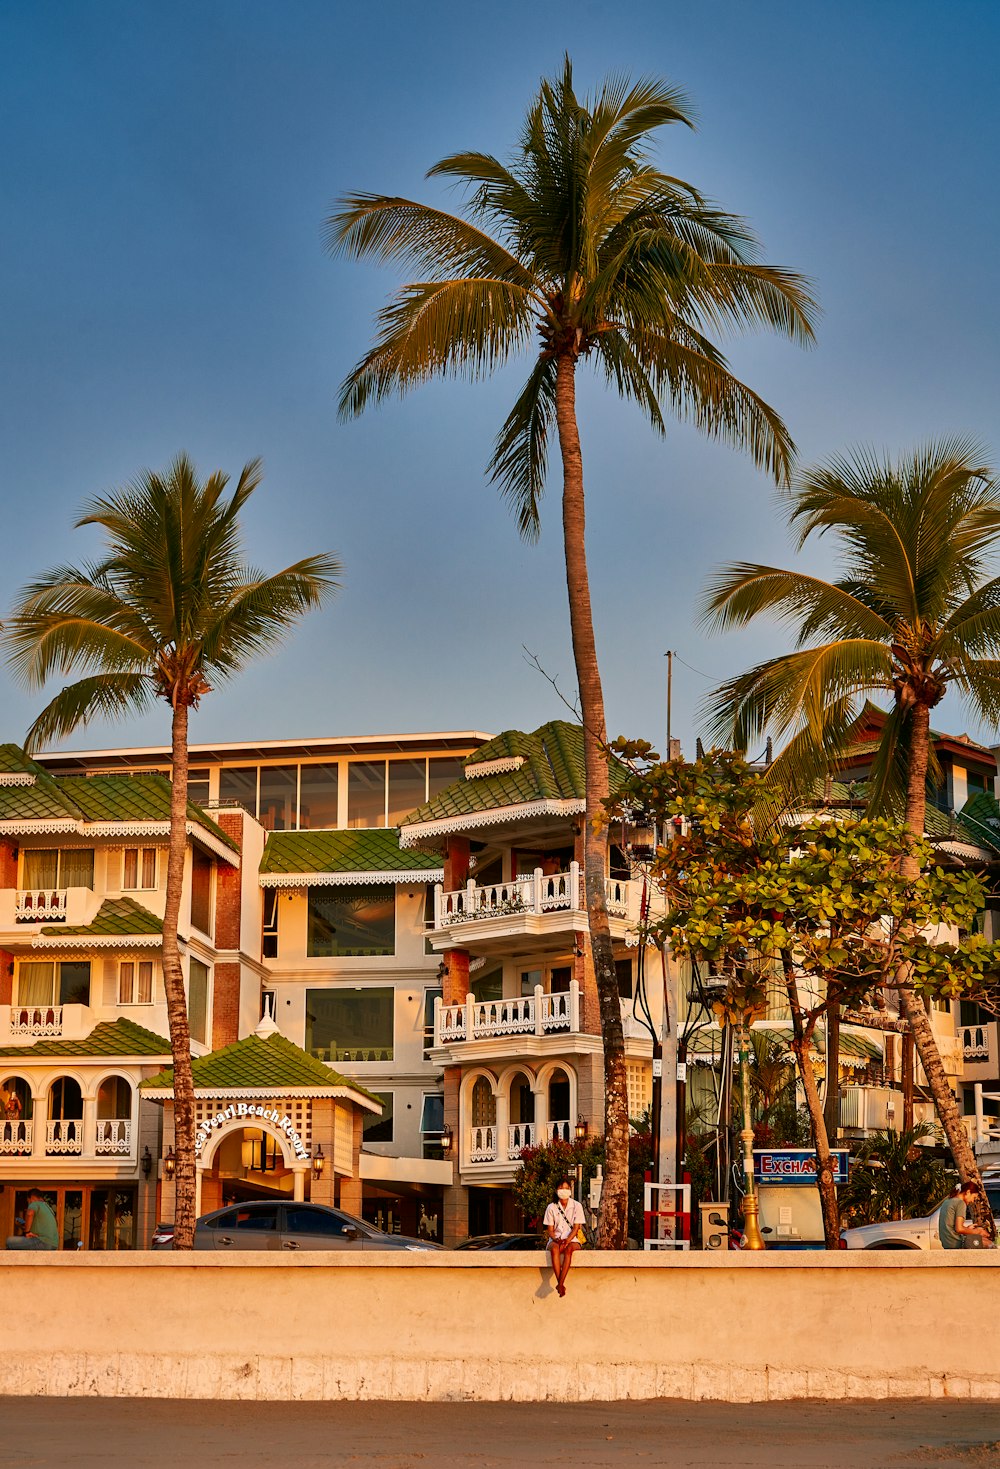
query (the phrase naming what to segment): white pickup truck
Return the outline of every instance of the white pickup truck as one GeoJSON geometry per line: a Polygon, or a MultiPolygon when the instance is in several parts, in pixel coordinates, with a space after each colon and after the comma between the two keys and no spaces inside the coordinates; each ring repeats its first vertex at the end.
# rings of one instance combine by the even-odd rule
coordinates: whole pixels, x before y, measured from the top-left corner
{"type": "MultiPolygon", "coordinates": [[[[936,1250],[942,1248],[938,1231],[939,1206],[928,1216],[855,1227],[842,1231],[841,1238],[845,1248],[868,1250],[936,1250]]],[[[997,1226],[1000,1231],[1000,1176],[991,1176],[984,1178],[987,1194],[997,1226]]]]}

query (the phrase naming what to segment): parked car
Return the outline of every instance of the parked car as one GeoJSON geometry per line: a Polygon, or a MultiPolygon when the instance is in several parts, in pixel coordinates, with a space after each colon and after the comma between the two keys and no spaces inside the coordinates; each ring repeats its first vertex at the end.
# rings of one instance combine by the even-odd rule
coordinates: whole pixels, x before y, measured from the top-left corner
{"type": "MultiPolygon", "coordinates": [[[[898,1221],[889,1221],[846,1229],[841,1234],[842,1245],[849,1249],[882,1250],[936,1250],[941,1248],[938,1230],[939,1205],[929,1216],[898,1221]]],[[[983,1178],[987,1194],[998,1230],[1000,1230],[1000,1176],[987,1175],[983,1178]]]]}
{"type": "MultiPolygon", "coordinates": [[[[231,1205],[203,1216],[196,1221],[194,1244],[195,1250],[234,1251],[419,1250],[439,1250],[440,1246],[428,1240],[387,1233],[341,1210],[324,1205],[303,1202],[266,1200],[231,1205]]],[[[151,1244],[154,1249],[173,1248],[173,1225],[158,1225],[151,1244]]]]}
{"type": "Polygon", "coordinates": [[[546,1239],[538,1234],[526,1233],[497,1233],[469,1237],[455,1246],[457,1250],[543,1251],[546,1246],[546,1239]]]}

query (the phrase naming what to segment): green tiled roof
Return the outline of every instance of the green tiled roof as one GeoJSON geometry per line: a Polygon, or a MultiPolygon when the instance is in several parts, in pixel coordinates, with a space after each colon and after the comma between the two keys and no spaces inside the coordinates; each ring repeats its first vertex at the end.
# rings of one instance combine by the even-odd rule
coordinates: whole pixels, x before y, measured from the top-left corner
{"type": "Polygon", "coordinates": [[[992,793],[982,792],[969,799],[957,817],[957,824],[980,845],[1000,854],[1000,805],[992,793]]]}
{"type": "Polygon", "coordinates": [[[396,831],[381,829],[354,829],[343,831],[308,831],[271,833],[268,837],[260,867],[261,874],[290,874],[344,872],[386,872],[411,871],[417,876],[423,871],[440,870],[440,861],[430,854],[400,848],[396,831]]]}
{"type": "MultiPolygon", "coordinates": [[[[402,827],[479,814],[499,808],[522,805],[543,800],[583,801],[585,793],[585,776],[582,727],[563,721],[551,721],[532,733],[513,730],[503,732],[476,750],[465,762],[466,772],[480,764],[514,758],[523,762],[518,769],[471,778],[464,776],[408,816],[402,827]]],[[[613,762],[610,771],[612,792],[621,780],[613,762]]]]}
{"type": "Polygon", "coordinates": [[[162,921],[154,914],[127,896],[115,899],[106,899],[90,924],[67,927],[61,924],[43,926],[40,931],[42,935],[80,937],[153,935],[162,933],[162,921]]]}
{"type": "MultiPolygon", "coordinates": [[[[168,822],[170,818],[171,784],[165,776],[154,773],[131,776],[53,776],[27,757],[17,745],[0,745],[0,775],[25,772],[36,776],[35,784],[27,786],[0,786],[0,821],[64,820],[68,822],[168,822]]],[[[198,805],[188,802],[187,819],[201,826],[231,850],[238,850],[237,844],[198,805]]]]}
{"type": "MultiPolygon", "coordinates": [[[[348,1087],[381,1106],[377,1098],[363,1087],[317,1060],[278,1032],[266,1037],[252,1035],[192,1062],[194,1086],[199,1090],[242,1088],[247,1090],[348,1087]]],[[[173,1069],[169,1068],[141,1084],[147,1089],[167,1089],[173,1087],[173,1069]]]]}
{"type": "Polygon", "coordinates": [[[171,1049],[169,1041],[125,1018],[114,1021],[101,1023],[87,1036],[77,1040],[43,1039],[30,1046],[22,1047],[7,1047],[0,1049],[0,1055],[10,1057],[63,1056],[93,1057],[112,1056],[149,1056],[158,1058],[171,1055],[171,1049]]]}

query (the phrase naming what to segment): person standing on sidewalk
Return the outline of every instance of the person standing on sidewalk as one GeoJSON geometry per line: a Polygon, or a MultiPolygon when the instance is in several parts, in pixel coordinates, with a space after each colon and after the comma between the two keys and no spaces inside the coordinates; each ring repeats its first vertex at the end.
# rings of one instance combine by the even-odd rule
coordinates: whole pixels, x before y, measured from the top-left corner
{"type": "Polygon", "coordinates": [[[573,1254],[584,1241],[585,1216],[582,1205],[572,1197],[572,1189],[568,1180],[564,1179],[558,1183],[556,1200],[546,1207],[543,1224],[549,1236],[547,1248],[551,1251],[552,1267],[556,1277],[556,1287],[560,1298],[566,1294],[565,1280],[572,1262],[573,1254]]]}
{"type": "Polygon", "coordinates": [[[6,1244],[7,1250],[58,1250],[59,1241],[57,1221],[51,1208],[38,1188],[31,1188],[28,1193],[28,1203],[25,1213],[25,1231],[23,1236],[12,1236],[7,1238],[6,1244]]]}

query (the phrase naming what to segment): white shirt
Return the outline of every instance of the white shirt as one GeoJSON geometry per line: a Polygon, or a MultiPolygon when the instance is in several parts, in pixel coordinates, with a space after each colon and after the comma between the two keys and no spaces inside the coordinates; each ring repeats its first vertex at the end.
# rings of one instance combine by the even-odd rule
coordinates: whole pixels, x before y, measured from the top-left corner
{"type": "Polygon", "coordinates": [[[544,1227],[553,1226],[554,1236],[558,1241],[568,1239],[578,1226],[586,1223],[583,1207],[579,1202],[571,1198],[564,1203],[560,1201],[551,1203],[547,1206],[543,1221],[544,1227]]]}

